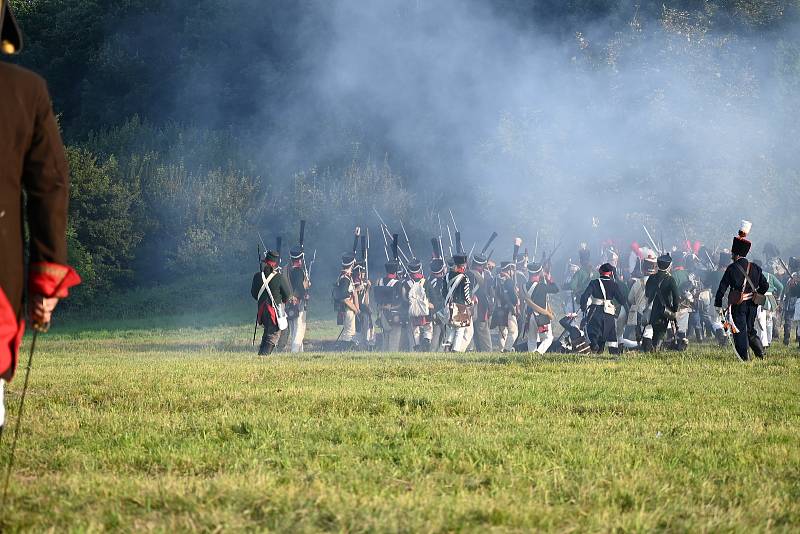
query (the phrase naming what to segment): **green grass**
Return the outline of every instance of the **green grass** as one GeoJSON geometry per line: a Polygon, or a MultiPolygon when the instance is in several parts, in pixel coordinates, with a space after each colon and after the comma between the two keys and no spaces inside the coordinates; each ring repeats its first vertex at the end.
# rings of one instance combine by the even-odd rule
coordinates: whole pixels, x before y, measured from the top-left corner
{"type": "MultiPolygon", "coordinates": [[[[75,324],[42,337],[35,361],[9,500],[0,525],[6,531],[263,531],[526,531],[534,529],[565,531],[796,531],[800,526],[800,371],[796,348],[776,350],[767,361],[741,364],[729,352],[698,347],[686,353],[649,356],[627,354],[620,359],[562,356],[312,354],[256,358],[249,344],[252,331],[244,325],[177,329],[83,330],[75,324]]],[[[9,420],[13,422],[23,378],[21,373],[8,389],[9,420]]],[[[337,329],[325,322],[324,335],[337,329]]]]}

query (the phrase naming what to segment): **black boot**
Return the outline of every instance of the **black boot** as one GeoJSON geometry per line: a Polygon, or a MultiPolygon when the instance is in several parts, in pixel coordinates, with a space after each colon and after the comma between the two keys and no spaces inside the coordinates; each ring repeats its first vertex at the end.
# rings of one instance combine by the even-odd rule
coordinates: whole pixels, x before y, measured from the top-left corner
{"type": "Polygon", "coordinates": [[[422,339],[418,347],[419,352],[430,352],[431,350],[431,340],[426,339],[422,339]]]}
{"type": "Polygon", "coordinates": [[[642,340],[641,346],[641,350],[644,352],[655,352],[655,349],[651,338],[644,337],[642,340]]]}

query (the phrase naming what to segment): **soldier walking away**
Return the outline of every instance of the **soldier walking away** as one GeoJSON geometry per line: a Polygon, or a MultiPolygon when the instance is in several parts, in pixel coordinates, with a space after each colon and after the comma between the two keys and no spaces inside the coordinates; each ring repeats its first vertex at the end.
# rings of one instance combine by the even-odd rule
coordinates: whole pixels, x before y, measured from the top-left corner
{"type": "Polygon", "coordinates": [[[258,353],[263,356],[271,354],[277,345],[282,331],[289,327],[284,306],[292,296],[291,288],[287,279],[279,270],[280,255],[277,251],[271,250],[265,253],[264,261],[261,272],[255,273],[251,286],[251,295],[258,302],[257,323],[263,325],[264,330],[258,353]]]}
{"type": "Polygon", "coordinates": [[[668,253],[660,256],[657,260],[657,273],[649,277],[646,286],[646,296],[651,309],[649,325],[652,329],[652,345],[648,344],[646,349],[652,352],[658,350],[665,337],[671,325],[676,332],[675,324],[680,298],[676,282],[670,272],[672,264],[672,257],[668,253]]]}
{"type": "MultiPolygon", "coordinates": [[[[25,326],[25,303],[34,331],[45,331],[49,326],[51,315],[59,300],[68,296],[68,289],[80,283],[80,277],[67,263],[66,231],[69,194],[69,173],[62,142],[45,81],[37,75],[20,67],[0,62],[0,86],[2,90],[0,101],[0,430],[3,426],[5,414],[3,398],[4,383],[12,380],[17,367],[19,349],[25,326]],[[29,233],[28,249],[29,263],[25,265],[24,222],[29,233]],[[27,279],[27,302],[23,299],[27,279]]],[[[8,1],[0,1],[0,47],[5,54],[14,54],[22,49],[22,39],[8,1]]]]}
{"type": "Polygon", "coordinates": [[[498,330],[500,347],[502,352],[512,352],[519,333],[517,311],[519,307],[519,298],[515,276],[516,266],[514,262],[502,262],[500,272],[497,278],[497,287],[496,292],[497,304],[493,316],[493,320],[498,330]]]}
{"type": "Polygon", "coordinates": [[[382,349],[387,352],[399,352],[403,325],[402,309],[402,285],[398,275],[400,265],[398,260],[390,260],[385,263],[386,275],[378,281],[374,289],[374,295],[380,311],[380,324],[382,331],[382,349]]]}
{"type": "Polygon", "coordinates": [[[624,340],[634,340],[644,350],[650,350],[652,346],[652,327],[648,327],[650,312],[650,304],[646,296],[646,285],[650,276],[656,273],[657,269],[656,258],[651,255],[639,260],[632,276],[633,280],[628,296],[628,303],[629,307],[628,318],[623,337],[624,340]]]}
{"type": "Polygon", "coordinates": [[[431,260],[430,267],[431,275],[426,281],[426,291],[431,307],[430,319],[432,324],[432,339],[431,350],[435,352],[440,351],[446,322],[442,321],[441,316],[438,312],[444,309],[444,296],[441,289],[445,282],[445,263],[440,257],[436,257],[431,260]]]}
{"type": "Polygon", "coordinates": [[[405,296],[404,300],[408,302],[409,344],[416,352],[429,352],[431,348],[433,335],[433,325],[430,319],[431,305],[426,290],[426,280],[422,272],[422,266],[418,259],[412,258],[408,264],[408,278],[403,284],[405,296]]]}
{"type": "Polygon", "coordinates": [[[778,303],[782,296],[784,289],[782,282],[774,274],[764,270],[762,262],[754,259],[753,263],[762,269],[762,272],[767,280],[768,284],[768,288],[764,304],[758,307],[756,323],[758,334],[765,352],[771,344],[773,337],[775,316],[777,312],[778,303]]]}
{"type": "Polygon", "coordinates": [[[522,297],[526,301],[528,312],[527,341],[528,351],[542,355],[546,353],[553,341],[552,321],[554,316],[548,305],[548,295],[558,293],[559,289],[552,279],[549,273],[545,272],[541,264],[532,261],[527,267],[529,279],[522,297]]]}
{"type": "Polygon", "coordinates": [[[373,350],[375,343],[374,325],[372,317],[370,293],[371,283],[367,275],[367,260],[364,258],[356,262],[353,271],[353,280],[356,296],[358,303],[359,313],[356,317],[356,331],[355,344],[361,350],[373,350]]]}
{"type": "Polygon", "coordinates": [[[473,258],[471,271],[467,274],[470,278],[473,294],[473,339],[476,352],[492,352],[491,323],[492,304],[494,300],[490,278],[486,271],[487,257],[482,254],[476,254],[473,258]]]}
{"type": "Polygon", "coordinates": [[[798,321],[800,314],[800,309],[797,305],[800,294],[800,258],[790,257],[788,263],[788,270],[785,285],[783,307],[782,305],[783,325],[783,342],[785,346],[790,346],[791,330],[793,324],[797,325],[796,338],[800,345],[800,325],[798,321]]]}
{"type": "MultiPolygon", "coordinates": [[[[719,257],[715,269],[706,272],[703,281],[705,286],[711,291],[716,292],[728,265],[730,264],[730,253],[724,251],[719,253],[719,257]]],[[[722,348],[728,344],[728,334],[723,325],[723,319],[718,313],[713,313],[709,310],[711,328],[718,343],[722,348]]],[[[714,302],[710,299],[709,307],[714,307],[714,302]]],[[[727,308],[727,304],[723,300],[723,308],[727,308]]]]}
{"type": "Polygon", "coordinates": [[[464,253],[460,252],[453,256],[453,267],[448,274],[442,287],[442,292],[448,319],[446,338],[443,347],[445,351],[460,352],[465,352],[473,339],[472,312],[473,303],[470,278],[466,275],[467,257],[464,253]]]}
{"type": "Polygon", "coordinates": [[[627,305],[624,297],[620,291],[614,279],[614,267],[605,262],[599,269],[600,278],[591,280],[580,297],[581,309],[585,314],[587,327],[587,333],[593,352],[601,353],[608,344],[610,354],[617,354],[621,352],[618,346],[616,327],[617,305],[627,305]]]}
{"type": "Polygon", "coordinates": [[[289,324],[290,349],[293,354],[303,352],[306,327],[306,315],[308,302],[310,298],[309,290],[311,285],[306,265],[304,251],[300,245],[290,250],[291,265],[289,271],[289,278],[292,294],[286,307],[289,324]]]}
{"type": "Polygon", "coordinates": [[[355,254],[347,253],[342,256],[340,273],[333,290],[334,309],[337,313],[337,325],[343,326],[336,343],[335,350],[352,350],[356,334],[356,317],[360,312],[359,305],[352,274],[355,263],[355,254]]]}
{"type": "Polygon", "coordinates": [[[728,309],[724,312],[733,324],[733,338],[738,357],[743,361],[748,361],[748,345],[757,358],[764,358],[764,349],[754,326],[759,306],[764,304],[769,285],[759,266],[752,263],[746,257],[751,247],[751,242],[746,239],[752,225],[749,221],[742,221],[738,234],[733,241],[731,251],[733,263],[728,266],[716,291],[715,306],[719,313],[723,313],[722,306],[723,297],[728,293],[728,309]]]}

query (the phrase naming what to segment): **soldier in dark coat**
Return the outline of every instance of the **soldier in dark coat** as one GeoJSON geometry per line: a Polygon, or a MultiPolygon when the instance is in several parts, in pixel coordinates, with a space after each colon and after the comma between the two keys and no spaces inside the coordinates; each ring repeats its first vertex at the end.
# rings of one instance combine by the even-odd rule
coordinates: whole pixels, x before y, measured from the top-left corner
{"type": "Polygon", "coordinates": [[[721,312],[723,298],[730,288],[728,297],[729,305],[728,313],[734,325],[733,335],[736,352],[742,361],[748,361],[748,346],[752,349],[756,357],[764,358],[764,349],[755,327],[755,323],[759,304],[755,302],[756,294],[765,295],[769,288],[769,284],[760,267],[748,261],[746,257],[752,244],[746,238],[752,225],[747,221],[743,221],[738,235],[734,238],[731,250],[733,263],[727,267],[715,295],[715,307],[721,312]]]}
{"type": "MultiPolygon", "coordinates": [[[[30,71],[0,61],[0,401],[2,397],[2,384],[13,378],[17,365],[19,348],[25,326],[23,298],[27,278],[27,300],[29,315],[35,329],[45,331],[58,300],[67,296],[69,288],[80,282],[80,277],[67,264],[66,232],[69,194],[68,166],[45,81],[30,71]],[[29,226],[29,265],[25,266],[24,221],[29,226]],[[28,201],[23,203],[23,193],[28,201]]],[[[7,54],[19,52],[22,40],[8,2],[4,1],[0,3],[0,49],[7,54]]],[[[0,428],[4,422],[0,414],[0,428]]]]}
{"type": "Polygon", "coordinates": [[[272,353],[278,343],[281,333],[278,323],[278,306],[285,305],[292,296],[291,288],[287,279],[278,269],[278,263],[281,256],[275,251],[268,251],[265,255],[262,270],[254,274],[251,289],[251,296],[258,301],[257,319],[259,324],[263,325],[264,329],[258,355],[268,355],[272,353]]]}
{"type": "Polygon", "coordinates": [[[614,279],[614,267],[605,262],[599,269],[600,278],[591,280],[580,297],[581,309],[586,314],[587,332],[593,351],[600,354],[608,344],[610,354],[615,354],[619,353],[616,329],[616,306],[627,305],[626,300],[614,279]]]}
{"type": "Polygon", "coordinates": [[[472,260],[472,268],[467,274],[472,285],[475,304],[473,308],[473,326],[474,330],[473,341],[477,352],[492,352],[491,323],[491,317],[494,300],[492,278],[486,267],[488,259],[484,254],[476,254],[472,260]]]}
{"type": "Polygon", "coordinates": [[[657,259],[658,271],[647,280],[645,293],[647,300],[651,305],[650,322],[653,331],[652,344],[643,345],[644,351],[656,351],[664,339],[670,323],[675,321],[675,314],[677,313],[680,300],[680,296],[675,279],[671,276],[670,271],[672,264],[672,257],[668,254],[664,254],[657,259]]]}

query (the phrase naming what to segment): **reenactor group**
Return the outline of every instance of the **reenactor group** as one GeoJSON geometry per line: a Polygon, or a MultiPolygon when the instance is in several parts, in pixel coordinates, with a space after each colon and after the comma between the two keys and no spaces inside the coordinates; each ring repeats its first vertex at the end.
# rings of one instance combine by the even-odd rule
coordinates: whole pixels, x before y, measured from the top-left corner
{"type": "MultiPolygon", "coordinates": [[[[729,250],[713,253],[697,241],[666,247],[631,245],[625,259],[617,246],[609,241],[600,246],[602,265],[592,262],[589,246],[580,245],[577,264],[569,259],[562,284],[555,283],[551,260],[558,247],[540,258],[521,250],[522,239],[515,238],[512,257],[498,265],[487,252],[497,236],[494,232],[481,251],[464,252],[458,230],[446,256],[441,237],[431,238],[432,258],[425,264],[415,257],[406,236],[407,253],[399,246],[398,237],[381,222],[386,258],[383,275],[372,282],[369,273],[369,236],[356,227],[352,249],[343,255],[331,296],[340,331],[333,350],[451,352],[560,352],[620,354],[625,351],[685,350],[691,342],[709,341],[734,348],[739,359],[762,358],[783,325],[783,342],[789,345],[792,326],[798,330],[800,306],[794,306],[800,294],[800,263],[795,257],[784,263],[773,245],[764,246],[765,262],[748,260],[750,222],[744,221],[729,250]]],[[[279,252],[267,251],[261,271],[253,278],[252,293],[259,303],[258,322],[265,327],[259,354],[268,354],[281,345],[281,337],[289,338],[288,350],[302,352],[310,281],[301,242],[292,252],[288,276],[281,275],[279,252]]]]}

